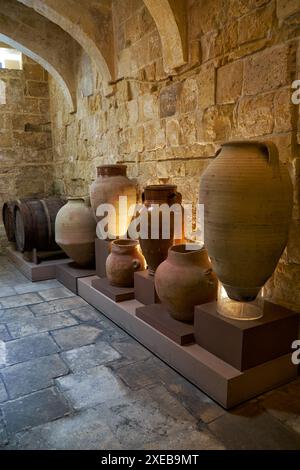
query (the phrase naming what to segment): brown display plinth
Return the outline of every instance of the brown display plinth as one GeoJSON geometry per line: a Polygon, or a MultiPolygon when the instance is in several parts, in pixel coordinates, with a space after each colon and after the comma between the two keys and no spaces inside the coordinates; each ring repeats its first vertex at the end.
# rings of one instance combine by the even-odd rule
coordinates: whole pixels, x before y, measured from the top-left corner
{"type": "Polygon", "coordinates": [[[84,268],[77,266],[74,262],[70,262],[67,264],[57,266],[56,272],[56,276],[57,280],[74,293],[77,294],[78,292],[78,287],[77,282],[79,278],[91,276],[95,275],[95,268],[84,268]]]}
{"type": "Polygon", "coordinates": [[[25,276],[31,281],[34,282],[47,280],[51,280],[56,278],[56,270],[58,266],[64,266],[70,262],[69,258],[49,260],[42,261],[38,264],[25,260],[22,253],[19,252],[10,247],[7,250],[7,255],[9,259],[22,273],[25,276]]]}
{"type": "Polygon", "coordinates": [[[97,278],[92,281],[92,286],[97,290],[116,302],[121,302],[127,300],[134,299],[134,287],[124,287],[112,286],[109,282],[107,278],[97,278]]]}
{"type": "Polygon", "coordinates": [[[204,349],[197,344],[191,344],[183,347],[147,323],[136,316],[136,309],[143,305],[135,299],[117,303],[91,286],[92,282],[96,277],[78,279],[78,292],[81,297],[134,337],[146,347],[224,407],[228,409],[260,394],[273,389],[295,379],[297,375],[297,367],[291,362],[291,353],[269,361],[245,371],[240,371],[204,349]]]}
{"type": "Polygon", "coordinates": [[[134,273],[134,283],[135,299],[145,305],[149,305],[161,302],[160,301],[156,292],[154,281],[154,276],[149,275],[148,270],[143,271],[139,271],[134,273]]]}
{"type": "Polygon", "coordinates": [[[97,238],[95,241],[95,248],[96,270],[96,275],[99,277],[106,277],[106,260],[110,253],[111,249],[111,242],[114,240],[102,240],[97,238]]]}
{"type": "Polygon", "coordinates": [[[194,329],[193,325],[187,324],[174,319],[171,316],[164,306],[160,304],[152,304],[137,308],[136,312],[136,316],[156,329],[177,343],[183,346],[189,344],[194,343],[194,329]]]}
{"type": "Polygon", "coordinates": [[[217,302],[213,302],[195,307],[194,323],[195,331],[195,340],[199,345],[226,362],[241,371],[245,370],[289,353],[291,350],[291,344],[298,336],[298,330],[299,314],[281,306],[265,300],[263,303],[263,317],[257,320],[246,321],[230,319],[219,314],[217,310],[217,302]]]}

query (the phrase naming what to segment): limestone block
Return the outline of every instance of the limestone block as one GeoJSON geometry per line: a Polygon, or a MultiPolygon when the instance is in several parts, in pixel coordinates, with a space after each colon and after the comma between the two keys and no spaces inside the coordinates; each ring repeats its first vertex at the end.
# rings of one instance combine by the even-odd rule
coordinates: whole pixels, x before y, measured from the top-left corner
{"type": "Polygon", "coordinates": [[[10,127],[10,116],[7,114],[3,114],[5,113],[1,114],[0,115],[0,130],[8,130],[10,127]]]}
{"type": "Polygon", "coordinates": [[[279,21],[283,21],[294,15],[298,13],[300,13],[300,6],[298,0],[277,0],[276,5],[276,11],[279,21]]]}
{"type": "Polygon", "coordinates": [[[23,68],[24,74],[26,79],[40,81],[44,81],[44,70],[39,64],[26,62],[24,63],[23,64],[23,68]]]}
{"type": "Polygon", "coordinates": [[[289,264],[279,263],[274,278],[274,289],[272,292],[272,296],[277,299],[285,302],[291,305],[292,304],[294,309],[300,311],[300,291],[299,287],[300,283],[300,264],[289,264]]]}
{"type": "Polygon", "coordinates": [[[164,147],[166,142],[165,131],[161,121],[157,120],[159,121],[153,121],[148,123],[144,125],[144,137],[145,149],[148,150],[153,150],[155,149],[164,147]]]}
{"type": "Polygon", "coordinates": [[[201,124],[200,125],[200,132],[203,133],[203,136],[206,141],[215,141],[213,140],[221,141],[230,140],[232,131],[232,121],[233,105],[223,105],[221,106],[213,106],[209,108],[204,112],[201,124]]]}
{"type": "Polygon", "coordinates": [[[180,95],[180,109],[181,113],[187,113],[195,111],[196,108],[198,103],[198,88],[196,79],[192,78],[188,78],[188,79],[184,81],[180,95]]]}
{"type": "Polygon", "coordinates": [[[249,137],[263,135],[272,133],[274,124],[273,107],[273,99],[274,95],[271,93],[263,94],[253,97],[245,97],[240,100],[238,108],[238,129],[242,137],[249,137]]]}
{"type": "Polygon", "coordinates": [[[219,104],[234,103],[241,94],[242,90],[243,80],[243,61],[240,60],[226,65],[218,69],[217,74],[217,103],[219,104]]]}
{"type": "Polygon", "coordinates": [[[166,135],[167,145],[172,147],[176,147],[180,145],[182,140],[181,139],[181,131],[179,123],[177,119],[171,118],[166,120],[166,135]]]}
{"type": "Polygon", "coordinates": [[[184,162],[173,161],[167,160],[169,161],[157,162],[157,174],[158,178],[164,178],[162,179],[177,177],[185,177],[185,167],[184,162]]]}
{"type": "Polygon", "coordinates": [[[190,114],[182,115],[180,119],[181,134],[183,143],[184,143],[188,145],[192,145],[197,142],[197,137],[196,124],[195,117],[192,113],[188,113],[190,114]]]}
{"type": "Polygon", "coordinates": [[[201,36],[200,40],[201,44],[202,60],[203,63],[207,63],[206,62],[214,57],[215,47],[216,38],[218,34],[217,31],[211,31],[201,36]]]}
{"type": "MultiPolygon", "coordinates": [[[[291,97],[293,91],[290,87],[281,90],[276,93],[274,99],[274,109],[275,121],[274,132],[286,132],[292,130],[293,126],[293,117],[294,105],[292,104],[291,97]]],[[[296,121],[295,126],[296,128],[296,121]]]]}
{"type": "Polygon", "coordinates": [[[240,19],[239,24],[238,30],[239,44],[261,39],[267,36],[272,27],[273,21],[275,14],[275,2],[271,2],[263,8],[258,9],[245,16],[240,19]]]}
{"type": "Polygon", "coordinates": [[[138,102],[135,98],[134,100],[132,100],[127,103],[128,117],[128,123],[130,126],[134,126],[138,121],[139,117],[139,111],[138,102]]]}
{"type": "Polygon", "coordinates": [[[268,91],[286,85],[290,85],[289,62],[288,64],[289,48],[285,45],[280,45],[257,53],[245,60],[244,77],[244,89],[243,87],[244,94],[257,94],[261,92],[268,91]]]}
{"type": "Polygon", "coordinates": [[[203,109],[203,110],[215,104],[215,67],[213,63],[208,63],[210,64],[205,64],[201,67],[199,72],[197,76],[198,90],[199,107],[203,109]]]}
{"type": "Polygon", "coordinates": [[[159,116],[158,103],[157,98],[155,95],[149,94],[145,94],[139,98],[140,109],[140,113],[141,119],[146,120],[157,119],[159,116]]]}
{"type": "Polygon", "coordinates": [[[289,237],[287,248],[287,261],[290,263],[294,263],[300,265],[300,242],[299,244],[300,236],[300,221],[298,220],[293,220],[290,228],[289,237]]]}
{"type": "Polygon", "coordinates": [[[4,148],[9,148],[13,146],[13,144],[12,135],[10,131],[7,131],[3,130],[5,131],[0,131],[0,137],[1,147],[4,148]]]}
{"type": "Polygon", "coordinates": [[[232,22],[228,26],[224,26],[219,30],[218,34],[215,39],[214,50],[214,56],[216,57],[221,56],[236,48],[238,44],[238,22],[232,22]]]}
{"type": "Polygon", "coordinates": [[[182,85],[179,81],[175,83],[170,85],[162,89],[160,93],[160,117],[162,118],[172,116],[176,113],[177,109],[177,102],[181,92],[182,85]]]}
{"type": "Polygon", "coordinates": [[[27,94],[30,96],[37,97],[48,98],[48,84],[45,82],[41,82],[29,80],[26,82],[27,94]]]}

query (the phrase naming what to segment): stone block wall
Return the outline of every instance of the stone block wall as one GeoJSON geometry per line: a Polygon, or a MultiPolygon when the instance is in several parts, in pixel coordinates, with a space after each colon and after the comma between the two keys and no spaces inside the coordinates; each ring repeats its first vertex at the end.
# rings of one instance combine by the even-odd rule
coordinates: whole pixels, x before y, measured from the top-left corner
{"type": "MultiPolygon", "coordinates": [[[[7,200],[37,195],[42,196],[49,194],[53,188],[53,160],[49,105],[48,75],[42,67],[23,55],[23,70],[0,69],[0,206],[1,212],[3,203],[7,200]]],[[[7,243],[3,225],[1,219],[0,228],[0,253],[7,243]]]]}
{"type": "Polygon", "coordinates": [[[128,164],[128,174],[137,180],[141,188],[148,183],[176,183],[183,196],[184,202],[197,202],[200,176],[215,154],[221,142],[233,139],[272,140],[277,144],[281,159],[288,167],[294,183],[295,199],[293,222],[289,243],[276,272],[266,289],[267,294],[300,309],[300,176],[299,133],[299,107],[291,103],[292,81],[300,77],[300,5],[298,0],[187,0],[188,62],[172,74],[165,73],[160,38],[157,28],[142,0],[113,0],[113,13],[116,41],[116,59],[118,80],[112,85],[109,94],[95,66],[83,56],[78,83],[78,106],[76,114],[69,114],[57,84],[51,79],[50,84],[55,170],[55,189],[60,194],[85,194],[96,174],[96,165],[120,162],[128,164]]]}

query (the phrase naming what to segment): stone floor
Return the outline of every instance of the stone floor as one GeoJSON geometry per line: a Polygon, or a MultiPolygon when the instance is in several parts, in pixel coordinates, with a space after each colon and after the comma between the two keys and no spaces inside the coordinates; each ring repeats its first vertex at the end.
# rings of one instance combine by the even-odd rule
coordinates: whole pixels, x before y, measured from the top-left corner
{"type": "Polygon", "coordinates": [[[31,283],[11,265],[5,257],[0,258],[0,449],[244,449],[300,449],[300,379],[275,391],[268,393],[228,413],[88,304],[55,281],[31,283]]]}

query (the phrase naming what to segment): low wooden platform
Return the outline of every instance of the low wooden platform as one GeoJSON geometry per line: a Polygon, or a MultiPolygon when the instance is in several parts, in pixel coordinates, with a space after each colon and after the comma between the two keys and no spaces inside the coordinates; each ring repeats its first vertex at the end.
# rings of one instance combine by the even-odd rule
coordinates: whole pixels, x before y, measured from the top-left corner
{"type": "Polygon", "coordinates": [[[9,259],[22,273],[26,277],[33,282],[47,280],[56,279],[56,270],[57,266],[65,265],[70,262],[69,258],[42,261],[39,265],[29,261],[24,260],[22,253],[18,252],[10,247],[7,250],[7,255],[9,259]]]}
{"type": "Polygon", "coordinates": [[[273,389],[296,378],[297,374],[297,366],[292,364],[290,353],[280,357],[244,371],[240,371],[204,349],[197,344],[181,346],[147,323],[136,316],[136,309],[143,306],[139,301],[131,300],[117,303],[92,287],[92,282],[95,277],[78,279],[78,294],[89,303],[126,331],[155,354],[225,408],[228,409],[269,390],[273,389]]]}

